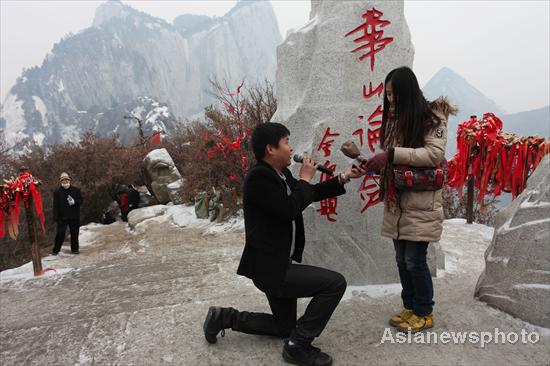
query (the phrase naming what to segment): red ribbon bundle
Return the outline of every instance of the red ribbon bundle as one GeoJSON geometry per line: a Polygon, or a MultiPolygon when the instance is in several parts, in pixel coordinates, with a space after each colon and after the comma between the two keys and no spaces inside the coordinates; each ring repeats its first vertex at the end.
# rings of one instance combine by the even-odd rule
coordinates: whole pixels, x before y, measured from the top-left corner
{"type": "Polygon", "coordinates": [[[475,177],[475,186],[479,191],[477,199],[480,203],[486,194],[500,195],[503,191],[512,193],[513,199],[525,189],[527,180],[544,156],[550,152],[550,138],[536,136],[520,137],[513,134],[502,132],[503,122],[492,113],[485,113],[480,121],[474,117],[469,120],[459,124],[457,134],[457,154],[449,161],[448,178],[448,185],[453,188],[458,188],[460,198],[464,183],[475,177]]]}
{"type": "Polygon", "coordinates": [[[45,233],[43,208],[39,191],[37,186],[42,183],[33,177],[28,171],[24,171],[18,178],[13,178],[9,180],[5,180],[0,192],[0,238],[5,237],[4,225],[5,217],[8,216],[8,230],[11,238],[15,240],[18,234],[19,216],[19,207],[21,202],[25,202],[25,207],[29,208],[29,196],[35,201],[35,207],[42,227],[42,231],[45,233]]]}

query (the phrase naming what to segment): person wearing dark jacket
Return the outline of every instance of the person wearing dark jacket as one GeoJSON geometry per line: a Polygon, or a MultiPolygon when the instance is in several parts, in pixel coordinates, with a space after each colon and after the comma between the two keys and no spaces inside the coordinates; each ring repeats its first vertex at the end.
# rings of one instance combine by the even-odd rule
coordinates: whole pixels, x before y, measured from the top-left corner
{"type": "Polygon", "coordinates": [[[134,209],[139,208],[140,198],[140,193],[136,190],[132,184],[131,184],[129,185],[128,186],[128,191],[129,211],[130,211],[134,209]]]}
{"type": "Polygon", "coordinates": [[[53,255],[57,255],[61,249],[65,236],[67,226],[69,227],[71,238],[71,251],[74,255],[79,253],[79,244],[78,240],[80,221],[80,208],[83,200],[80,189],[71,185],[71,178],[67,173],[63,172],[60,177],[60,187],[53,193],[53,216],[54,220],[57,224],[57,231],[52,252],[53,255]]]}
{"type": "Polygon", "coordinates": [[[313,339],[321,334],[346,289],[346,280],[340,273],[317,267],[293,263],[302,261],[305,239],[302,211],[313,202],[340,195],[345,193],[344,184],[351,178],[359,177],[362,173],[356,168],[348,170],[334,178],[319,184],[310,184],[317,167],[310,158],[305,157],[299,173],[299,179],[294,178],[288,168],[292,152],[288,137],[290,133],[286,127],[278,123],[265,123],[258,126],[252,134],[251,142],[257,163],[248,173],[245,179],[243,197],[246,242],[237,273],[252,279],[254,285],[266,295],[272,314],[248,312],[214,306],[209,308],[203,327],[206,340],[215,344],[219,331],[223,337],[226,329],[252,334],[273,336],[286,338],[283,349],[283,358],[288,362],[300,365],[330,365],[333,358],[311,345],[313,339]],[[297,298],[312,297],[304,315],[297,320],[297,298]]]}

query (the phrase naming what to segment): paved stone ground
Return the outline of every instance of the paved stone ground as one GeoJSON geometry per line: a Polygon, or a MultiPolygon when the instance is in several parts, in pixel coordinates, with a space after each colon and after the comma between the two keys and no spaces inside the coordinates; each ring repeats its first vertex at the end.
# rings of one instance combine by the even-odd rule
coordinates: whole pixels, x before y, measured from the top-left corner
{"type": "MultiPolygon", "coordinates": [[[[79,256],[64,256],[43,263],[47,266],[76,268],[66,274],[19,282],[2,281],[0,292],[0,362],[3,366],[32,364],[43,365],[282,365],[282,341],[276,338],[246,335],[230,331],[214,345],[207,344],[202,335],[202,324],[208,305],[221,305],[256,311],[269,311],[264,295],[255,289],[250,281],[235,274],[243,243],[243,232],[203,236],[199,229],[186,229],[156,224],[153,220],[146,233],[130,234],[121,223],[90,229],[96,233],[96,243],[83,247],[79,256]]],[[[325,331],[315,344],[332,355],[336,365],[385,365],[408,364],[437,365],[550,365],[550,331],[527,324],[473,299],[475,284],[483,267],[483,253],[490,241],[472,229],[446,225],[442,245],[448,258],[448,271],[435,281],[436,303],[434,331],[494,331],[495,327],[504,332],[536,331],[540,338],[538,344],[489,344],[483,348],[478,344],[402,344],[380,343],[390,314],[400,309],[400,297],[396,293],[381,297],[351,294],[340,304],[325,331]],[[456,238],[464,236],[463,230],[470,230],[468,239],[456,244],[456,238]]],[[[298,311],[304,311],[306,301],[301,301],[298,311]]]]}

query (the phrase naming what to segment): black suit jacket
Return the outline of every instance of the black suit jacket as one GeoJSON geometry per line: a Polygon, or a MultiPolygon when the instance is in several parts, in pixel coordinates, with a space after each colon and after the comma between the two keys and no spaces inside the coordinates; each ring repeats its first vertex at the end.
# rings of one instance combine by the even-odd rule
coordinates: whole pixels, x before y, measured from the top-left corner
{"type": "Polygon", "coordinates": [[[345,193],[344,187],[339,183],[337,178],[313,185],[301,180],[296,180],[286,167],[283,172],[292,191],[288,196],[285,182],[269,164],[260,161],[250,170],[245,179],[243,197],[246,242],[237,273],[252,279],[257,287],[261,290],[268,293],[277,290],[283,282],[289,263],[292,240],[292,220],[296,225],[295,248],[292,259],[301,263],[305,240],[302,211],[313,202],[340,195],[345,193]]]}
{"type": "Polygon", "coordinates": [[[53,213],[54,221],[56,222],[60,220],[80,220],[80,208],[82,204],[83,200],[80,189],[71,185],[68,189],[61,187],[54,191],[53,198],[53,213]],[[76,203],[72,206],[69,206],[67,199],[68,194],[72,196],[76,203]]]}

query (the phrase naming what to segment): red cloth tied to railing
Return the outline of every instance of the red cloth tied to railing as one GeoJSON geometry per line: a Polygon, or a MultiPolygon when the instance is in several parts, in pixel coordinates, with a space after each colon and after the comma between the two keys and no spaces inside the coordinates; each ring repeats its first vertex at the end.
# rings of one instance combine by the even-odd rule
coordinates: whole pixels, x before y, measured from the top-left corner
{"type": "Polygon", "coordinates": [[[504,192],[512,192],[513,199],[524,190],[528,178],[537,167],[544,156],[550,152],[550,138],[537,136],[520,137],[502,131],[503,125],[501,120],[492,113],[485,113],[480,121],[474,117],[460,124],[457,131],[457,154],[449,161],[448,178],[448,185],[453,188],[457,188],[460,198],[464,184],[474,177],[474,184],[478,191],[477,201],[481,202],[487,193],[497,196],[504,192]]]}
{"type": "Polygon", "coordinates": [[[43,207],[38,187],[42,183],[33,177],[28,171],[23,171],[18,178],[12,178],[9,180],[5,180],[0,192],[0,238],[5,237],[5,231],[4,227],[5,221],[7,215],[9,232],[12,239],[16,239],[18,234],[19,216],[20,203],[23,202],[28,209],[29,205],[29,199],[31,196],[34,201],[36,211],[40,221],[43,233],[45,232],[43,207]]]}

